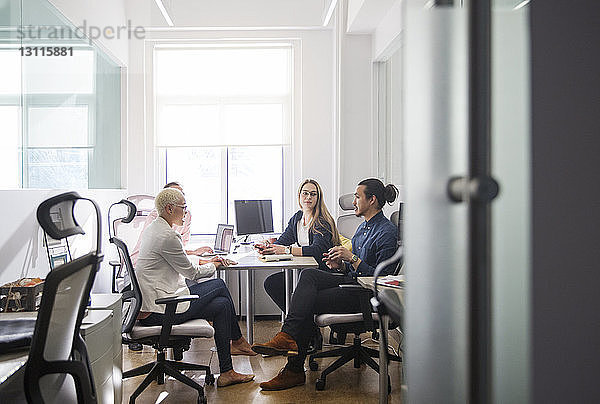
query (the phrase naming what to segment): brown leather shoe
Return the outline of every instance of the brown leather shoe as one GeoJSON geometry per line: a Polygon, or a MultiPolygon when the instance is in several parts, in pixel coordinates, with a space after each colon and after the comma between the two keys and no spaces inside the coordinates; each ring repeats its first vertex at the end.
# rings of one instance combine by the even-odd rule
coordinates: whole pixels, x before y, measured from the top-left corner
{"type": "Polygon", "coordinates": [[[288,334],[284,332],[278,332],[271,340],[263,344],[256,344],[252,345],[252,350],[260,354],[273,356],[277,355],[292,356],[298,355],[298,348],[297,344],[293,338],[288,334]]]}
{"type": "Polygon", "coordinates": [[[304,372],[295,372],[288,369],[284,367],[274,378],[266,382],[259,383],[262,390],[269,391],[283,390],[297,386],[304,385],[306,377],[304,372]]]}

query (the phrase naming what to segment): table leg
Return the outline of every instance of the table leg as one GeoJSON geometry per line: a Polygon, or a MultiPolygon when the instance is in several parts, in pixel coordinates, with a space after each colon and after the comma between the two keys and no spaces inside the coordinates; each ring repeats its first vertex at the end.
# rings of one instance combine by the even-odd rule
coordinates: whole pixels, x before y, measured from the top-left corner
{"type": "MultiPolygon", "coordinates": [[[[285,320],[286,316],[287,309],[281,313],[281,323],[283,324],[285,320]]],[[[286,278],[287,277],[285,269],[281,269],[284,275],[284,284],[285,282],[284,288],[287,287],[287,283],[286,278]]],[[[287,297],[287,291],[285,295],[286,297],[285,303],[286,305],[286,309],[288,304],[287,297]]]]}
{"type": "Polygon", "coordinates": [[[380,315],[380,327],[379,350],[379,365],[380,369],[379,376],[379,404],[388,404],[388,350],[388,335],[389,317],[386,315],[380,315]]]}
{"type": "Polygon", "coordinates": [[[246,272],[246,312],[247,334],[247,341],[251,344],[253,344],[253,333],[254,311],[254,278],[252,270],[248,269],[246,272]]]}
{"type": "Polygon", "coordinates": [[[291,269],[286,268],[285,271],[285,286],[286,316],[288,312],[289,314],[289,309],[291,302],[291,297],[293,285],[292,282],[292,278],[291,269]]]}

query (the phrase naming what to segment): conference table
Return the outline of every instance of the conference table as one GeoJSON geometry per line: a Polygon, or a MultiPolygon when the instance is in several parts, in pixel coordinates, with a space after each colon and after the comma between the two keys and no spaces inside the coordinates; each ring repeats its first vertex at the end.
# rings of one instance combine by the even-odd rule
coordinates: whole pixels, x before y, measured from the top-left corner
{"type": "Polygon", "coordinates": [[[286,293],[286,309],[290,307],[291,296],[293,288],[297,281],[297,272],[292,270],[311,269],[318,269],[318,264],[314,258],[309,256],[304,256],[300,257],[294,256],[292,259],[286,260],[266,262],[261,259],[257,251],[253,249],[250,251],[234,253],[225,257],[238,263],[227,267],[220,266],[217,270],[217,275],[219,278],[222,271],[245,271],[246,277],[246,291],[247,339],[250,344],[253,344],[254,302],[254,271],[263,270],[281,269],[285,271],[286,293]]]}

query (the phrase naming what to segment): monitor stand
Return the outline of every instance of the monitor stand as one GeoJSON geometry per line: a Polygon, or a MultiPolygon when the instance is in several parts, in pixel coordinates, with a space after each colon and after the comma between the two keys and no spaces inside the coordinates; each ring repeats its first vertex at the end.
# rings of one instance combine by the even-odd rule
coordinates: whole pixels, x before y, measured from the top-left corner
{"type": "Polygon", "coordinates": [[[253,243],[249,241],[248,240],[250,235],[248,235],[250,234],[246,235],[242,241],[240,241],[240,244],[244,245],[248,245],[253,243]]]}

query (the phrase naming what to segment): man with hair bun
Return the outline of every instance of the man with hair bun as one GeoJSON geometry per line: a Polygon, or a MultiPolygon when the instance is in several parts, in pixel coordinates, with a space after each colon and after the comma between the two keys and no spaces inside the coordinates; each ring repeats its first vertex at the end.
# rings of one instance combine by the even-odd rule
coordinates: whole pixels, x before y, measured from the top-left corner
{"type": "MultiPolygon", "coordinates": [[[[342,284],[355,284],[355,276],[372,276],[377,265],[393,255],[397,248],[397,227],[383,215],[382,209],[386,202],[391,203],[397,198],[398,189],[392,184],[385,186],[379,179],[371,178],[360,182],[355,190],[353,203],[356,216],[362,216],[366,220],[358,228],[352,240],[352,252],[341,246],[334,246],[323,254],[325,264],[338,273],[315,270],[303,271],[301,275],[291,300],[289,311],[281,330],[268,342],[261,344],[253,344],[252,349],[257,353],[271,355],[288,355],[287,365],[272,379],[259,385],[264,390],[281,390],[305,384],[304,363],[312,333],[315,327],[313,315],[325,313],[353,313],[361,311],[360,302],[354,293],[337,287],[342,284]]],[[[383,269],[382,274],[391,274],[395,267],[391,265],[383,269]]]]}

